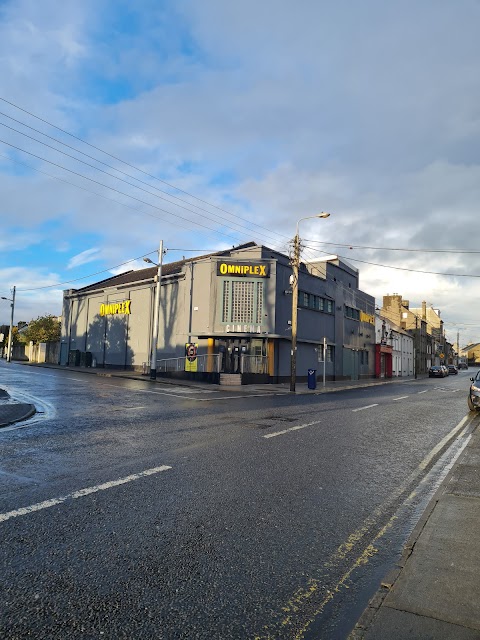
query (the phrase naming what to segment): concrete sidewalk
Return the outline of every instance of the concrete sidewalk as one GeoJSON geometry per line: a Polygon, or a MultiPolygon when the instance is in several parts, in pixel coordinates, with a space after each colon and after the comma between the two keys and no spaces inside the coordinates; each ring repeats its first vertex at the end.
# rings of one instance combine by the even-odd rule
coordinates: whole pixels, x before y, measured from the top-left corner
{"type": "Polygon", "coordinates": [[[397,566],[384,580],[381,587],[365,611],[350,635],[348,640],[402,640],[406,639],[427,640],[480,640],[480,429],[477,425],[467,446],[433,499],[414,531],[397,566]]]}
{"type": "MultiPolygon", "coordinates": [[[[238,385],[230,385],[222,386],[193,380],[159,377],[153,381],[146,375],[132,371],[113,369],[73,366],[72,367],[47,363],[34,363],[18,361],[14,365],[19,365],[40,368],[50,368],[65,371],[70,371],[105,377],[112,377],[136,380],[151,384],[159,384],[179,386],[187,386],[201,390],[212,389],[247,395],[256,395],[260,392],[274,394],[281,393],[290,394],[290,383],[238,385]]],[[[399,384],[416,380],[412,377],[401,378],[382,379],[368,378],[357,380],[350,380],[326,381],[325,387],[320,379],[315,390],[308,389],[307,382],[297,382],[295,395],[307,394],[311,395],[329,392],[389,384],[399,384]]],[[[420,374],[417,379],[423,379],[429,376],[420,374]]]]}
{"type": "Polygon", "coordinates": [[[34,404],[22,403],[12,401],[8,393],[4,390],[0,388],[0,428],[19,422],[26,420],[35,414],[36,410],[34,404]]]}

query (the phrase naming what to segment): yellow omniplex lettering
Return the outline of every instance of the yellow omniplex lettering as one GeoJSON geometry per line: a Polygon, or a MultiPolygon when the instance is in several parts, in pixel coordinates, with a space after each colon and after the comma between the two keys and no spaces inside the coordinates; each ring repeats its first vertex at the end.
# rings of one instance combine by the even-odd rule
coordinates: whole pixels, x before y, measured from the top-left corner
{"type": "Polygon", "coordinates": [[[260,266],[256,265],[253,270],[254,275],[259,275],[260,271],[259,267],[260,266]]]}
{"type": "Polygon", "coordinates": [[[234,273],[236,273],[241,274],[242,272],[241,266],[239,265],[235,265],[234,268],[234,273]]]}
{"type": "Polygon", "coordinates": [[[235,273],[235,265],[230,265],[230,263],[227,267],[227,270],[228,274],[232,274],[235,273]]]}
{"type": "Polygon", "coordinates": [[[131,300],[126,300],[124,304],[125,304],[125,314],[131,314],[130,305],[131,307],[131,300]]]}
{"type": "Polygon", "coordinates": [[[106,305],[102,304],[100,306],[100,315],[103,316],[105,315],[105,306],[106,305]]]}
{"type": "Polygon", "coordinates": [[[119,303],[115,303],[114,308],[114,313],[117,314],[119,313],[120,309],[120,305],[119,303]]]}
{"type": "Polygon", "coordinates": [[[266,276],[266,265],[259,265],[259,275],[262,276],[266,276]]]}
{"type": "Polygon", "coordinates": [[[223,262],[220,266],[220,272],[223,276],[224,275],[227,273],[227,265],[224,263],[223,262]]]}

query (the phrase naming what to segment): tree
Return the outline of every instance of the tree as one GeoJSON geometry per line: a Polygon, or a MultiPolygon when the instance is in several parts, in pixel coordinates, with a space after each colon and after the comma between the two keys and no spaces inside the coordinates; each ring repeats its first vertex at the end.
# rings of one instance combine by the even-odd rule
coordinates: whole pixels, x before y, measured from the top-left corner
{"type": "Polygon", "coordinates": [[[27,328],[22,332],[27,341],[32,341],[36,343],[42,342],[59,341],[61,334],[61,324],[59,321],[57,316],[51,315],[47,315],[43,316],[40,316],[35,320],[30,321],[27,328]]]}

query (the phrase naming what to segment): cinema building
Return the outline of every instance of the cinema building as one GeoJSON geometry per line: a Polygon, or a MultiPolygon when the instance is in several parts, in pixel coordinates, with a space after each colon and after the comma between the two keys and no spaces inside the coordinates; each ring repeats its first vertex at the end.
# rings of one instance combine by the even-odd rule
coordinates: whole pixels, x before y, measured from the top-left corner
{"type": "MultiPolygon", "coordinates": [[[[292,300],[290,280],[292,269],[288,256],[252,242],[229,250],[162,265],[157,371],[159,375],[196,378],[213,381],[270,382],[288,381],[290,376],[292,300]]],[[[355,379],[375,376],[375,303],[373,297],[359,290],[359,272],[335,255],[300,265],[297,346],[297,380],[306,379],[308,369],[316,369],[319,378],[325,370],[326,379],[355,379]]],[[[157,268],[152,267],[121,274],[80,289],[64,291],[61,354],[61,364],[89,363],[98,367],[128,369],[145,372],[149,370],[157,268]]]]}

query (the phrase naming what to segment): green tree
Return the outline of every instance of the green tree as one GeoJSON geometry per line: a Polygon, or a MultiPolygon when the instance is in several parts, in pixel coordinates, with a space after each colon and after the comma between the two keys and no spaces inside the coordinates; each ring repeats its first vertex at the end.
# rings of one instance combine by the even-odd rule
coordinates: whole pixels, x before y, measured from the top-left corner
{"type": "Polygon", "coordinates": [[[58,320],[57,316],[49,315],[40,316],[35,320],[29,321],[27,329],[22,333],[25,337],[26,341],[32,341],[36,343],[54,341],[59,341],[61,334],[61,324],[58,320]]]}

